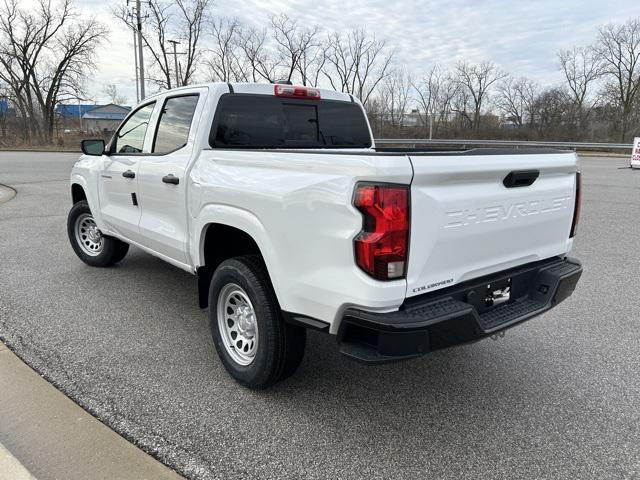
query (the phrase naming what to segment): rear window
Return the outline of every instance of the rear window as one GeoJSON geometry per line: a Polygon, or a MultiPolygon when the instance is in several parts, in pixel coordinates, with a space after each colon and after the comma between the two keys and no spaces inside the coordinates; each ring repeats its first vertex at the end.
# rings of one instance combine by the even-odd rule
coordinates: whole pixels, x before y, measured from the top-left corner
{"type": "Polygon", "coordinates": [[[221,97],[210,134],[210,143],[212,147],[241,148],[369,148],[371,144],[370,135],[363,111],[357,103],[326,100],[304,100],[283,98],[272,96],[244,94],[228,94],[221,97]]]}

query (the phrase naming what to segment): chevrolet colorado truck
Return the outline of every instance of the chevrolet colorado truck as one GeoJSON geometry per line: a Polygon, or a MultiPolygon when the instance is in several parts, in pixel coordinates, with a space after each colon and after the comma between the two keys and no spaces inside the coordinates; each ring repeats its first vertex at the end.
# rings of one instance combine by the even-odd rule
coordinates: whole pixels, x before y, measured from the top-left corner
{"type": "Polygon", "coordinates": [[[307,328],[335,335],[340,353],[365,363],[380,363],[417,357],[431,351],[492,336],[552,308],[571,294],[583,270],[579,261],[568,257],[576,231],[580,207],[580,173],[576,153],[556,150],[506,150],[428,151],[376,148],[363,106],[350,94],[285,84],[211,84],[171,90],[146,99],[132,110],[107,145],[103,140],[83,140],[83,154],[70,173],[73,205],[68,216],[68,237],[78,257],[88,265],[105,268],[123,260],[131,244],[197,276],[200,306],[207,308],[214,345],[225,368],[239,383],[252,388],[265,388],[293,374],[304,356],[307,328]]]}

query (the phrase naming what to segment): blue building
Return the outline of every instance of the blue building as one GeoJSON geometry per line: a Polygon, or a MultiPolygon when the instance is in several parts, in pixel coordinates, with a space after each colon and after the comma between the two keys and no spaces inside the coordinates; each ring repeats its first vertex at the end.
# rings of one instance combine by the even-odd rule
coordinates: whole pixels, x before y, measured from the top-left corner
{"type": "Polygon", "coordinates": [[[83,115],[90,110],[94,109],[98,106],[94,104],[58,104],[56,107],[56,112],[60,117],[65,118],[79,118],[83,115]]]}
{"type": "Polygon", "coordinates": [[[131,107],[112,104],[102,105],[72,104],[61,104],[56,106],[56,113],[65,125],[69,123],[64,120],[76,120],[81,121],[82,130],[89,132],[102,132],[106,131],[110,132],[115,130],[130,111],[131,107]]]}

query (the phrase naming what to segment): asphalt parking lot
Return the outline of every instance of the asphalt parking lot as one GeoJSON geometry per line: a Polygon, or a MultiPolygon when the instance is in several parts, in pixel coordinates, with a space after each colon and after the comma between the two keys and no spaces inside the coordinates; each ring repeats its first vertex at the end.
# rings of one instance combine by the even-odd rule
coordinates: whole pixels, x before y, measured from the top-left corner
{"type": "Polygon", "coordinates": [[[305,360],[295,376],[271,390],[257,393],[241,388],[226,374],[213,349],[205,313],[197,307],[196,278],[134,248],[117,268],[96,270],[81,263],[68,244],[65,221],[70,202],[68,175],[77,154],[1,152],[0,183],[16,188],[16,197],[0,206],[0,338],[20,357],[100,420],[185,476],[196,478],[639,478],[640,469],[640,171],[625,170],[627,159],[583,157],[584,199],[580,229],[573,255],[581,259],[586,269],[574,295],[556,309],[510,331],[500,341],[489,340],[428,355],[416,361],[376,367],[361,366],[337,354],[333,337],[310,333],[305,360]]]}

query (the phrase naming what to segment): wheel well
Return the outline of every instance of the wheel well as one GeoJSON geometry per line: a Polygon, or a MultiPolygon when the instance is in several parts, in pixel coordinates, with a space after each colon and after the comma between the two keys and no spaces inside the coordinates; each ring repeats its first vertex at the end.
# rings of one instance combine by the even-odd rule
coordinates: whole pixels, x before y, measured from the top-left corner
{"type": "Polygon", "coordinates": [[[259,247],[253,238],[248,234],[242,230],[223,224],[210,224],[206,229],[204,243],[203,242],[204,265],[198,268],[198,277],[199,297],[200,307],[204,308],[208,306],[208,295],[209,285],[214,272],[219,265],[227,259],[243,255],[247,255],[256,254],[262,256],[259,247]]]}
{"type": "Polygon", "coordinates": [[[75,204],[83,200],[87,200],[87,198],[84,190],[81,185],[77,184],[72,184],[71,189],[72,198],[73,204],[75,204]]]}

